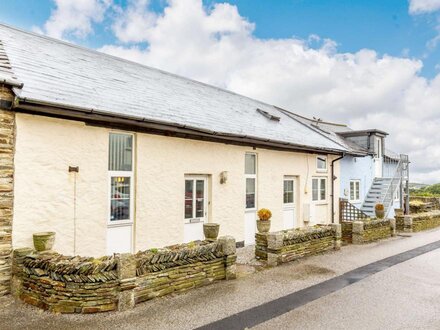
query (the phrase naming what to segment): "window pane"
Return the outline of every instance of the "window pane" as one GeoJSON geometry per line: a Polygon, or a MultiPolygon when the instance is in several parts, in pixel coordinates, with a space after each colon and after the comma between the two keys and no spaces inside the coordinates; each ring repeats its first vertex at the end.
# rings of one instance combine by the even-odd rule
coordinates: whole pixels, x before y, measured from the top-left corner
{"type": "Polygon", "coordinates": [[[326,198],[326,181],[325,179],[321,179],[320,196],[320,200],[325,200],[326,198]]]}
{"type": "Polygon", "coordinates": [[[130,220],[130,177],[111,177],[111,208],[110,219],[111,221],[124,220],[130,220]]]}
{"type": "Polygon", "coordinates": [[[355,198],[355,191],[354,184],[355,184],[352,180],[350,183],[350,200],[354,200],[355,198]]]}
{"type": "Polygon", "coordinates": [[[192,180],[185,180],[185,219],[194,217],[193,216],[193,185],[194,181],[192,180]]]}
{"type": "Polygon", "coordinates": [[[317,157],[317,168],[320,169],[325,169],[327,168],[326,163],[326,158],[322,157],[317,157]]]}
{"type": "Polygon", "coordinates": [[[318,199],[318,179],[312,179],[312,199],[313,201],[317,201],[318,199]]]}
{"type": "Polygon", "coordinates": [[[246,154],[245,157],[245,174],[256,174],[256,155],[252,154],[246,154]]]}
{"type": "Polygon", "coordinates": [[[360,182],[358,181],[355,186],[356,186],[355,193],[356,191],[356,200],[360,200],[360,182]]]}
{"type": "Polygon", "coordinates": [[[204,180],[197,180],[196,183],[196,218],[200,218],[204,217],[204,190],[205,186],[204,184],[204,180]]]}
{"type": "Polygon", "coordinates": [[[255,208],[255,179],[253,178],[247,178],[246,181],[246,208],[255,208]]]}
{"type": "Polygon", "coordinates": [[[294,181],[292,180],[284,180],[284,197],[283,199],[284,203],[293,203],[293,193],[294,187],[293,189],[294,183],[294,181]]]}
{"type": "Polygon", "coordinates": [[[117,134],[111,133],[109,137],[109,171],[132,171],[132,136],[125,134],[117,134]]]}

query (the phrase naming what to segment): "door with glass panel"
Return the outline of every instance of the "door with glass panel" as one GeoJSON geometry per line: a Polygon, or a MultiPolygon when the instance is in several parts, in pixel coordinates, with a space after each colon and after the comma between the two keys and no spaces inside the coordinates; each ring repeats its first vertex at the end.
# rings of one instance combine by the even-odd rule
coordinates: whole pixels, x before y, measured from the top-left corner
{"type": "Polygon", "coordinates": [[[296,211],[295,204],[295,178],[290,176],[285,176],[283,182],[283,229],[291,229],[295,227],[295,215],[296,211]]]}
{"type": "Polygon", "coordinates": [[[185,176],[185,185],[184,208],[184,241],[185,243],[197,240],[204,240],[203,225],[207,220],[207,176],[185,176]]]}
{"type": "Polygon", "coordinates": [[[256,154],[247,153],[245,157],[245,212],[244,222],[245,232],[245,245],[250,245],[255,243],[256,223],[257,197],[257,158],[256,154]]]}
{"type": "Polygon", "coordinates": [[[107,254],[120,253],[128,253],[133,251],[133,215],[134,203],[133,160],[133,135],[129,134],[110,133],[109,140],[109,211],[107,226],[107,254]]]}

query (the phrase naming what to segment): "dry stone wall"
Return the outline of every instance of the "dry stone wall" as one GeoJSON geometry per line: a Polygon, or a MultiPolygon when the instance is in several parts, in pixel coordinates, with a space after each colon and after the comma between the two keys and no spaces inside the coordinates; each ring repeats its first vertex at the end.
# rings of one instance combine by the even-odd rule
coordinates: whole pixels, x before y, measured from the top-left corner
{"type": "Polygon", "coordinates": [[[435,228],[440,226],[440,213],[439,209],[434,211],[414,214],[410,215],[400,216],[396,216],[396,226],[398,231],[409,232],[417,232],[421,231],[435,228]]]}
{"type": "Polygon", "coordinates": [[[357,221],[353,222],[352,229],[352,240],[353,244],[361,244],[370,243],[378,240],[385,239],[389,238],[396,235],[396,224],[395,219],[374,219],[376,220],[361,221],[357,221]]]}
{"type": "Polygon", "coordinates": [[[256,233],[256,239],[255,254],[257,258],[267,260],[268,265],[274,266],[308,256],[319,254],[328,251],[336,249],[340,249],[341,243],[341,225],[337,224],[325,226],[310,227],[270,233],[256,233]]]}
{"type": "Polygon", "coordinates": [[[236,257],[235,240],[231,237],[223,237],[213,242],[206,241],[175,246],[162,249],[153,249],[135,254],[116,254],[110,257],[94,258],[68,257],[55,253],[36,253],[30,249],[19,249],[14,251],[12,290],[13,294],[25,302],[46,310],[61,313],[92,313],[116,310],[124,311],[132,308],[137,303],[172,293],[178,293],[212,283],[219,280],[235,278],[235,265],[236,257]]]}
{"type": "Polygon", "coordinates": [[[13,99],[13,95],[10,89],[4,85],[0,85],[0,296],[7,294],[10,290],[11,275],[12,229],[13,205],[13,190],[14,168],[15,121],[15,113],[6,109],[12,105],[13,99]]]}

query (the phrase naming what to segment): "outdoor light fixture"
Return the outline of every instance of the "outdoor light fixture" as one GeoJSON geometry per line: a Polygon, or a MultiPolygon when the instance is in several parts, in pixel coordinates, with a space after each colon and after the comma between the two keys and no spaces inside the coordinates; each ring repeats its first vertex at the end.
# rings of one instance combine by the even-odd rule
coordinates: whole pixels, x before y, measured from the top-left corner
{"type": "Polygon", "coordinates": [[[228,176],[228,172],[226,171],[222,171],[220,174],[220,184],[225,184],[227,182],[228,176]]]}
{"type": "Polygon", "coordinates": [[[71,172],[78,173],[79,171],[79,166],[69,166],[68,171],[70,174],[71,172]]]}

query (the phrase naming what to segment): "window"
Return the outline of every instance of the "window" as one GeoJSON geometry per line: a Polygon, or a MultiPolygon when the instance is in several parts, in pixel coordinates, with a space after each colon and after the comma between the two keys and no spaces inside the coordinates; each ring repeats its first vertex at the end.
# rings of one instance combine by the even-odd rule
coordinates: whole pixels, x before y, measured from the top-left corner
{"type": "Polygon", "coordinates": [[[256,208],[256,154],[245,154],[245,173],[246,195],[246,209],[252,209],[256,208]]]}
{"type": "Polygon", "coordinates": [[[133,205],[133,135],[125,134],[110,133],[109,138],[109,164],[108,164],[110,187],[110,212],[109,219],[110,223],[132,222],[133,205]]]}
{"type": "Polygon", "coordinates": [[[326,178],[313,178],[312,181],[312,201],[326,201],[326,195],[327,195],[326,191],[327,187],[326,178]]]}
{"type": "Polygon", "coordinates": [[[358,180],[351,180],[349,190],[350,202],[359,202],[360,200],[360,181],[358,180]]]}
{"type": "Polygon", "coordinates": [[[283,203],[286,204],[293,204],[294,202],[294,179],[286,178],[284,180],[283,203]]]}
{"type": "Polygon", "coordinates": [[[206,178],[202,177],[185,177],[185,194],[184,198],[185,200],[185,204],[184,219],[202,220],[205,216],[206,200],[206,178]]]}
{"type": "Polygon", "coordinates": [[[327,157],[323,156],[318,156],[317,159],[317,171],[322,172],[327,171],[327,157]]]}

